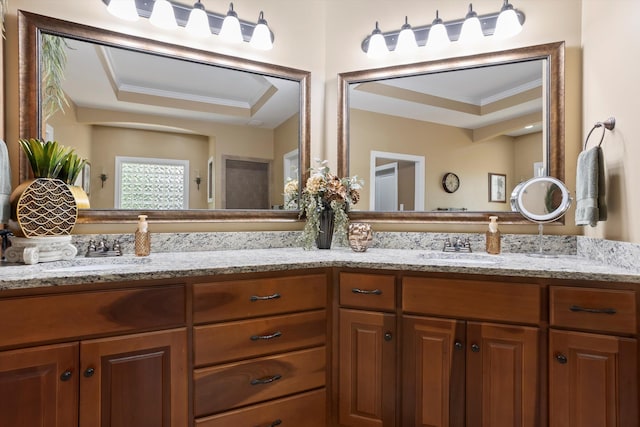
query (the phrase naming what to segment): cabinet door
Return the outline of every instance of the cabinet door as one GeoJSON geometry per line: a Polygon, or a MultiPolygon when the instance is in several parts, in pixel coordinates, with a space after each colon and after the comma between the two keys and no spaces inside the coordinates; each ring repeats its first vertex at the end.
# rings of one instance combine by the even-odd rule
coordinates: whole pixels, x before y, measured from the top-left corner
{"type": "Polygon", "coordinates": [[[550,330],[549,339],[549,393],[550,427],[578,426],[585,427],[621,427],[638,426],[637,340],[611,336],[565,331],[550,330]]]}
{"type": "Polygon", "coordinates": [[[402,425],[406,427],[465,427],[465,359],[464,354],[465,326],[463,321],[410,316],[402,316],[403,342],[402,385],[402,425]]]}
{"type": "Polygon", "coordinates": [[[468,322],[467,327],[467,344],[466,348],[467,370],[467,426],[498,427],[536,427],[544,424],[540,402],[539,353],[539,328],[468,322]]]}
{"type": "Polygon", "coordinates": [[[77,425],[78,391],[78,343],[72,343],[0,352],[0,426],[33,427],[56,427],[77,425]]]}
{"type": "Polygon", "coordinates": [[[182,427],[187,425],[187,382],[186,329],[176,329],[167,331],[153,332],[87,341],[81,342],[80,353],[82,376],[80,382],[80,427],[182,427]]]}
{"type": "Polygon", "coordinates": [[[339,344],[339,423],[344,426],[370,427],[377,426],[391,427],[395,426],[396,386],[396,360],[395,315],[386,313],[344,309],[340,309],[339,344]]]}

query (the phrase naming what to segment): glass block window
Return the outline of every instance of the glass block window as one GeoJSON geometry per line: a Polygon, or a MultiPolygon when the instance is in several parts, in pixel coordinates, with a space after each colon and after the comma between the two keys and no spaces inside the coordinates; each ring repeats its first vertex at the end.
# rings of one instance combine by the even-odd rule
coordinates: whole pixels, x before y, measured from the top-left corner
{"type": "Polygon", "coordinates": [[[116,180],[115,209],[187,209],[189,204],[188,193],[189,162],[185,160],[146,158],[139,158],[116,156],[116,180]]]}

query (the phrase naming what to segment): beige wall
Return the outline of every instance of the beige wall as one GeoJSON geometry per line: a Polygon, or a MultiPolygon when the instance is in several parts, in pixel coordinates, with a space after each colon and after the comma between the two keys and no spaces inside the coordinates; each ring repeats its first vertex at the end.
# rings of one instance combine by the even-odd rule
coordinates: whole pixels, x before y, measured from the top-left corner
{"type": "MultiPolygon", "coordinates": [[[[200,41],[189,38],[182,32],[168,32],[154,28],[145,20],[132,24],[117,20],[109,15],[101,2],[81,0],[10,0],[5,47],[5,137],[9,142],[13,162],[17,156],[17,144],[10,144],[17,139],[17,32],[15,15],[18,8],[50,16],[169,42],[311,71],[311,156],[326,158],[335,166],[337,155],[337,74],[342,72],[521,47],[564,40],[566,44],[565,117],[566,128],[565,167],[566,181],[569,188],[575,191],[575,163],[584,137],[594,122],[614,114],[618,119],[616,130],[607,137],[605,148],[609,178],[609,196],[610,220],[585,233],[612,239],[640,242],[640,194],[632,188],[638,182],[640,146],[637,142],[640,124],[637,119],[635,73],[640,57],[630,53],[637,52],[640,29],[633,20],[640,14],[640,3],[636,0],[539,0],[535,1],[515,0],[513,5],[526,13],[526,22],[522,33],[510,40],[500,41],[489,38],[471,50],[455,44],[445,52],[436,54],[423,51],[410,59],[393,56],[372,62],[360,49],[360,44],[378,19],[383,30],[397,29],[407,14],[414,25],[430,23],[436,7],[421,0],[394,2],[386,0],[272,0],[267,3],[257,0],[243,0],[234,6],[242,18],[253,19],[263,9],[276,38],[273,51],[256,53],[246,44],[225,47],[215,40],[200,41]]],[[[466,231],[483,230],[482,226],[425,224],[417,225],[389,225],[375,228],[466,231]]],[[[452,19],[464,16],[469,1],[450,0],[438,3],[441,18],[452,19]]],[[[584,229],[574,226],[573,209],[567,214],[567,225],[560,227],[546,227],[544,231],[562,234],[580,234],[584,229]]],[[[476,0],[473,4],[476,11],[495,11],[500,7],[495,0],[476,0]]],[[[503,228],[507,232],[535,232],[535,226],[513,226],[503,228]]],[[[199,224],[198,229],[205,229],[209,225],[199,224]]]]}
{"type": "Polygon", "coordinates": [[[284,122],[274,130],[274,151],[273,172],[274,182],[271,188],[272,194],[271,196],[272,204],[280,205],[284,205],[284,162],[283,157],[285,154],[298,148],[299,132],[299,122],[298,115],[296,114],[284,122]]]}
{"type": "MultiPolygon", "coordinates": [[[[640,95],[637,72],[640,67],[640,27],[637,22],[640,17],[640,2],[636,0],[618,0],[614,2],[603,0],[584,0],[582,20],[583,78],[583,95],[581,131],[584,139],[594,123],[615,115],[617,122],[615,129],[607,134],[602,145],[607,171],[607,198],[609,218],[594,228],[585,227],[584,234],[595,237],[640,243],[640,159],[640,126],[638,102],[640,95]]],[[[590,148],[600,141],[601,132],[597,129],[589,141],[590,148]]],[[[583,140],[574,142],[582,144],[583,140]]]]}

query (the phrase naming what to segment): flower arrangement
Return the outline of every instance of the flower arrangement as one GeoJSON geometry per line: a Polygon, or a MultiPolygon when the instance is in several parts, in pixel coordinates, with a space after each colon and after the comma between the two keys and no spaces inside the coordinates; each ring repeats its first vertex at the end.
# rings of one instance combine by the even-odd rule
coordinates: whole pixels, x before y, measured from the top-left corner
{"type": "Polygon", "coordinates": [[[359,191],[364,183],[357,176],[340,178],[331,173],[327,160],[322,161],[318,160],[319,166],[310,168],[310,175],[301,194],[300,207],[300,217],[305,216],[306,222],[301,238],[303,247],[308,250],[314,245],[320,233],[320,217],[322,212],[331,209],[333,214],[336,239],[341,243],[346,242],[347,232],[349,220],[347,214],[351,205],[355,205],[359,200],[360,196],[359,191]]]}
{"type": "Polygon", "coordinates": [[[298,203],[299,201],[299,183],[297,179],[288,178],[284,188],[284,209],[289,210],[295,210],[299,209],[298,203]]]}

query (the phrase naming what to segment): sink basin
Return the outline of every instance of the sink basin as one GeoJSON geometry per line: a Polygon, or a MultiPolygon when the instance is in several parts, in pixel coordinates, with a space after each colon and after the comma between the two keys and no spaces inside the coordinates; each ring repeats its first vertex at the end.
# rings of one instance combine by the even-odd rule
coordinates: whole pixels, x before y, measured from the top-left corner
{"type": "Polygon", "coordinates": [[[126,257],[124,258],[114,257],[108,258],[78,258],[68,261],[61,261],[48,264],[45,266],[44,271],[49,272],[85,272],[111,270],[116,270],[136,268],[142,265],[150,263],[152,259],[146,258],[136,258],[126,257]]]}
{"type": "Polygon", "coordinates": [[[438,261],[446,263],[465,264],[495,264],[499,261],[495,257],[495,255],[459,252],[424,252],[417,255],[419,258],[428,261],[438,261]]]}

